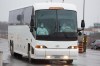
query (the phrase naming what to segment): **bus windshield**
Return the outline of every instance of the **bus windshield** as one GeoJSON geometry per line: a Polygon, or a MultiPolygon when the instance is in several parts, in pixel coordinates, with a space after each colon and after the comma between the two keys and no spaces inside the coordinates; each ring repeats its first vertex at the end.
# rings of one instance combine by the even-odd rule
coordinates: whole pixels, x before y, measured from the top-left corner
{"type": "Polygon", "coordinates": [[[35,12],[36,14],[35,18],[36,16],[36,28],[37,26],[36,35],[36,39],[39,40],[53,40],[51,41],[55,40],[53,41],[58,40],[67,40],[72,39],[76,40],[77,36],[77,15],[76,11],[68,10],[38,10],[35,12]]]}

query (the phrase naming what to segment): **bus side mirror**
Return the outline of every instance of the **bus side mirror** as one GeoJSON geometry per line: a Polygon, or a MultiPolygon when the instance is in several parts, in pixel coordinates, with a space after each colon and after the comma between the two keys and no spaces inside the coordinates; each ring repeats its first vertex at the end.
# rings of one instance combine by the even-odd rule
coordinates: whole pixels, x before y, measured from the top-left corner
{"type": "Polygon", "coordinates": [[[85,27],[85,21],[83,19],[81,22],[81,27],[83,31],[85,27]]]}
{"type": "Polygon", "coordinates": [[[35,27],[33,27],[36,32],[37,28],[35,27]]]}
{"type": "Polygon", "coordinates": [[[34,26],[34,21],[35,20],[31,19],[30,26],[34,26]]]}
{"type": "Polygon", "coordinates": [[[31,15],[31,19],[30,26],[34,26],[34,15],[31,15]]]}

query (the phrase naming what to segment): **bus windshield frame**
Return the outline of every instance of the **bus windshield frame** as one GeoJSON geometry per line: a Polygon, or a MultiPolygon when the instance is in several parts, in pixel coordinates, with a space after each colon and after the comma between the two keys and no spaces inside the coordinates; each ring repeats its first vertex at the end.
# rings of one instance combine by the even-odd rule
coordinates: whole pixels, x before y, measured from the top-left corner
{"type": "Polygon", "coordinates": [[[54,10],[50,9],[52,10],[48,9],[42,9],[44,10],[39,10],[35,11],[35,15],[36,27],[37,28],[36,33],[36,40],[40,40],[55,41],[66,41],[69,40],[67,41],[71,40],[69,41],[77,40],[77,12],[72,10],[66,10],[62,9],[58,10],[59,9],[54,10]]]}

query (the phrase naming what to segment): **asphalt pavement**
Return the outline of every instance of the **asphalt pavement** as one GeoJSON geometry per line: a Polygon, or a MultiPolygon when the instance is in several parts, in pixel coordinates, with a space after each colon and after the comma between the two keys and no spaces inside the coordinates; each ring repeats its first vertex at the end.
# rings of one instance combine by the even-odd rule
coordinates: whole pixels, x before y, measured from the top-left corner
{"type": "Polygon", "coordinates": [[[83,53],[78,55],[78,59],[73,61],[73,64],[69,65],[70,64],[65,64],[64,62],[56,61],[51,61],[48,63],[42,63],[40,60],[41,63],[36,64],[38,63],[32,63],[34,62],[30,63],[26,60],[28,59],[23,58],[19,59],[21,58],[11,57],[9,50],[8,40],[6,39],[1,39],[0,37],[0,50],[4,51],[3,52],[3,66],[100,66],[100,50],[96,50],[88,49],[87,48],[86,53],[83,53]]]}

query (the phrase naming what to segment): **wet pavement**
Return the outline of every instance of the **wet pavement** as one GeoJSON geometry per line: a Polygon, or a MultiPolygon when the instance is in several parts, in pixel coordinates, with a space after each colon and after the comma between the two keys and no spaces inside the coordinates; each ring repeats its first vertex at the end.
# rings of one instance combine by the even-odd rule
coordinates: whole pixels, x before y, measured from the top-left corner
{"type": "Polygon", "coordinates": [[[95,50],[87,49],[87,52],[82,54],[80,54],[78,55],[78,59],[73,61],[73,64],[72,65],[66,64],[62,62],[57,61],[55,62],[56,61],[48,63],[42,63],[40,60],[41,63],[36,64],[38,63],[32,63],[34,62],[30,63],[24,58],[20,59],[15,57],[11,57],[10,54],[8,46],[9,48],[8,43],[9,42],[5,39],[0,39],[0,48],[3,52],[3,66],[100,66],[100,50],[95,50]]]}

